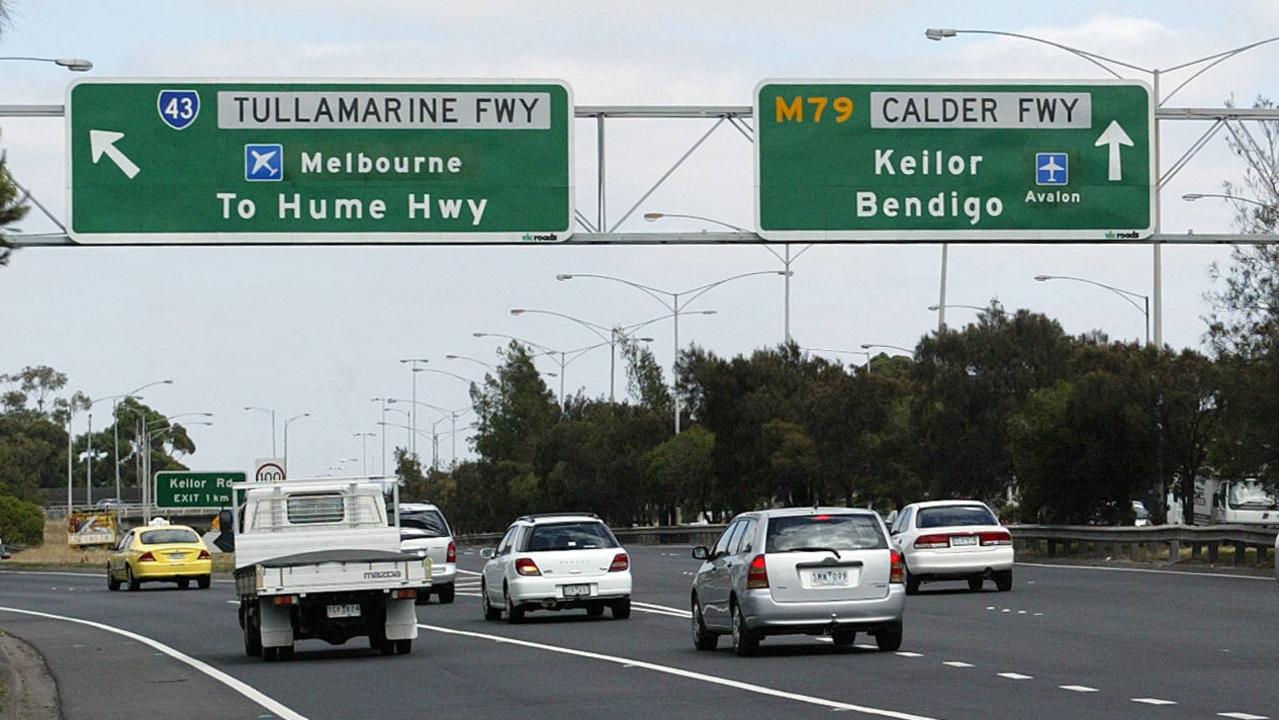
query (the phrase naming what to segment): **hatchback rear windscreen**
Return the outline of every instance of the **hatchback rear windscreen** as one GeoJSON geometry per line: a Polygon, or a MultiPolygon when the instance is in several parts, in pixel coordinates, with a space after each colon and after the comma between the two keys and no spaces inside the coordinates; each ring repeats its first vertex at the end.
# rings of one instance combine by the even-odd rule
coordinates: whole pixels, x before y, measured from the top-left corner
{"type": "Polygon", "coordinates": [[[569,523],[539,524],[534,527],[525,547],[526,552],[614,548],[619,546],[610,530],[601,522],[575,522],[569,523]]]}
{"type": "Polygon", "coordinates": [[[887,540],[880,528],[879,522],[874,516],[862,514],[821,514],[814,515],[775,517],[768,519],[768,525],[765,552],[771,553],[805,549],[824,550],[864,550],[888,548],[887,540]]]}
{"type": "Polygon", "coordinates": [[[424,537],[444,537],[451,534],[449,529],[441,513],[432,510],[405,513],[401,515],[400,522],[402,534],[409,534],[424,537]],[[404,533],[406,529],[411,532],[404,533]]]}
{"type": "Polygon", "coordinates": [[[919,510],[916,523],[918,528],[929,528],[982,525],[999,525],[998,521],[985,506],[965,506],[948,506],[925,508],[919,510]]]}

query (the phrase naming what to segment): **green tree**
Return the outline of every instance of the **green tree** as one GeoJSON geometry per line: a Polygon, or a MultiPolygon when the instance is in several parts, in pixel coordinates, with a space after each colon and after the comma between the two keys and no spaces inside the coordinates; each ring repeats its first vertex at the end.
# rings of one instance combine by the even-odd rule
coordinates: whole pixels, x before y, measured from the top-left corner
{"type": "Polygon", "coordinates": [[[671,525],[675,523],[677,508],[698,512],[708,507],[714,478],[713,455],[715,440],[714,434],[700,426],[694,426],[654,447],[643,455],[641,463],[648,496],[658,507],[662,524],[671,525]]]}
{"type": "Polygon", "coordinates": [[[0,495],[0,538],[9,543],[24,546],[38,546],[43,544],[44,516],[38,505],[8,495],[0,495]]]}
{"type": "MultiPolygon", "coordinates": [[[[10,236],[18,229],[12,226],[25,218],[30,208],[26,203],[27,197],[20,190],[8,170],[5,157],[0,153],[0,266],[8,265],[14,247],[10,236]]],[[[0,15],[0,24],[4,18],[0,15]]]]}

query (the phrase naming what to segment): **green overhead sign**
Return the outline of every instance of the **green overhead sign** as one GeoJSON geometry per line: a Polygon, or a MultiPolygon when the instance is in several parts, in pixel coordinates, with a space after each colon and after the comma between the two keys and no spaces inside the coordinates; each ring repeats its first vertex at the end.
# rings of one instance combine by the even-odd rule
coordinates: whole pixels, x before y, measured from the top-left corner
{"type": "Polygon", "coordinates": [[[215,472],[162,471],[155,473],[156,507],[173,509],[188,508],[221,508],[231,505],[231,483],[246,482],[246,473],[239,471],[215,472]]]}
{"type": "Polygon", "coordinates": [[[567,239],[572,229],[572,96],[565,83],[533,81],[364,82],[176,79],[163,81],[89,80],[72,84],[67,97],[69,235],[77,242],[99,244],[393,243],[554,242],[567,239]]]}
{"type": "Polygon", "coordinates": [[[1141,240],[1151,235],[1154,226],[1153,105],[1149,87],[1136,81],[1047,83],[938,81],[890,82],[769,80],[758,85],[755,96],[757,229],[768,240],[993,240],[1141,240]]]}

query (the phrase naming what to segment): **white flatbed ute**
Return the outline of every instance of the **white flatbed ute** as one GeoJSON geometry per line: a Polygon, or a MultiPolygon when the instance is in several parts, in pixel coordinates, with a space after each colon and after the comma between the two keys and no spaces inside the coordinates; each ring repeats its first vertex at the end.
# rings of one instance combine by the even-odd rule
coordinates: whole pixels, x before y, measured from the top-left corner
{"type": "Polygon", "coordinates": [[[221,545],[232,527],[236,560],[235,580],[246,654],[270,660],[290,660],[296,640],[317,638],[336,645],[364,635],[381,654],[408,654],[417,635],[415,597],[430,590],[432,574],[431,559],[400,552],[398,517],[398,488],[393,494],[392,520],[388,518],[382,478],[360,477],[285,481],[273,483],[238,483],[233,486],[233,510],[223,512],[221,545]]]}

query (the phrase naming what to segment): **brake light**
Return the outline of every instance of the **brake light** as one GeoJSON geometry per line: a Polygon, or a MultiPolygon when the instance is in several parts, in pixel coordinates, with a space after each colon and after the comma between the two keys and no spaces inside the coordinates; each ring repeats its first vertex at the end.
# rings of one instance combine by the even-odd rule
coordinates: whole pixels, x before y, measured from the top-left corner
{"type": "Polygon", "coordinates": [[[273,600],[274,605],[279,606],[285,606],[297,604],[298,599],[297,596],[291,595],[280,595],[274,597],[273,600]]]}
{"type": "Polygon", "coordinates": [[[410,599],[414,599],[417,597],[417,593],[416,589],[399,589],[392,592],[393,599],[399,600],[410,599]]]}
{"type": "Polygon", "coordinates": [[[1012,544],[1011,535],[1008,531],[993,531],[979,533],[980,543],[983,546],[1007,546],[1012,544]]]}
{"type": "Polygon", "coordinates": [[[890,583],[894,583],[899,584],[904,583],[904,578],[905,574],[903,556],[898,550],[890,550],[891,561],[890,578],[890,583]]]}
{"type": "Polygon", "coordinates": [[[454,541],[450,541],[447,548],[446,562],[451,563],[456,563],[456,545],[454,541]]]}
{"type": "Polygon", "coordinates": [[[832,516],[825,514],[821,515],[814,516],[814,521],[821,522],[829,521],[832,516]]]}
{"type": "Polygon", "coordinates": [[[754,557],[748,569],[747,582],[746,589],[767,589],[769,585],[765,556],[761,554],[754,557]]]}
{"type": "Polygon", "coordinates": [[[156,559],[152,552],[148,551],[139,556],[139,562],[152,562],[156,561],[156,559]]]}
{"type": "Polygon", "coordinates": [[[924,549],[947,548],[950,544],[949,536],[945,534],[932,534],[928,535],[922,535],[915,540],[913,547],[917,549],[924,549]]]}
{"type": "Polygon", "coordinates": [[[541,576],[540,570],[534,561],[529,558],[521,558],[516,561],[516,570],[518,574],[526,576],[541,576]]]}
{"type": "Polygon", "coordinates": [[[202,560],[211,560],[211,554],[206,550],[201,550],[199,554],[197,559],[202,560]]]}
{"type": "Polygon", "coordinates": [[[629,556],[625,553],[619,553],[615,555],[609,568],[609,572],[617,572],[629,570],[629,556]]]}

